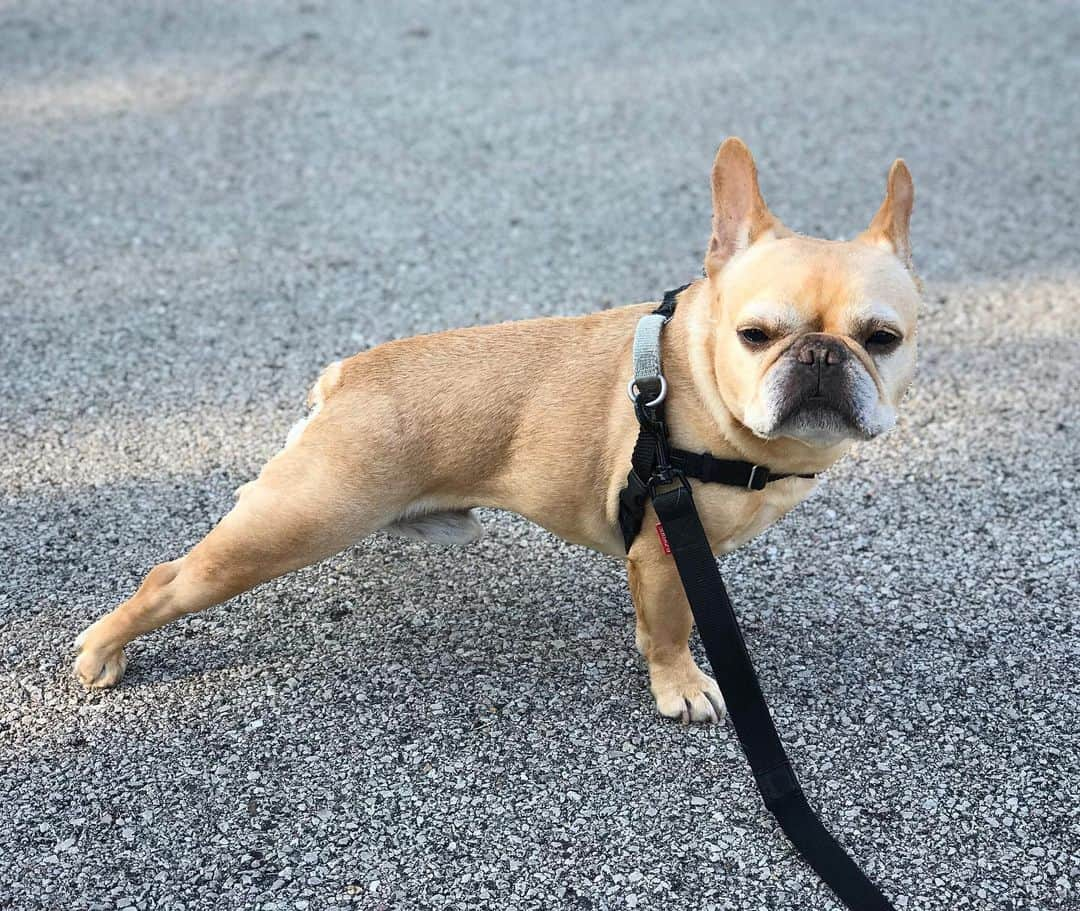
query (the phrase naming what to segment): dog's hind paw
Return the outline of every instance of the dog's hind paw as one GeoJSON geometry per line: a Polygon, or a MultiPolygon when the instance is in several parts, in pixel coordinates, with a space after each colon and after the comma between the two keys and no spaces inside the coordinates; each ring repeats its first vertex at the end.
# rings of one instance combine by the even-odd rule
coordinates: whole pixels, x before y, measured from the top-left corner
{"type": "Polygon", "coordinates": [[[78,655],[74,663],[74,671],[81,683],[88,688],[101,689],[113,687],[122,679],[128,663],[124,651],[120,649],[111,654],[92,651],[84,651],[78,655]]]}

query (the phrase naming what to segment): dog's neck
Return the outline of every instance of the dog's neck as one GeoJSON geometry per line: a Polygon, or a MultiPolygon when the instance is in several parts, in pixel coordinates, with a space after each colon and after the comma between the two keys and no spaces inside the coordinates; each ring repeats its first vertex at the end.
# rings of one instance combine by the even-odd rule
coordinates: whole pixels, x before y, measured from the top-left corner
{"type": "MultiPolygon", "coordinates": [[[[706,277],[696,282],[682,294],[674,317],[665,328],[665,371],[670,383],[689,383],[695,391],[701,414],[675,413],[672,423],[687,422],[698,431],[694,436],[706,434],[708,426],[714,430],[710,437],[694,442],[718,456],[737,458],[768,466],[773,472],[794,473],[822,472],[836,462],[851,446],[848,441],[826,448],[818,448],[790,438],[764,439],[756,435],[740,422],[722,396],[715,369],[716,322],[713,309],[716,292],[706,277]]],[[[672,427],[673,433],[683,436],[689,428],[672,427]]],[[[690,400],[681,398],[685,409],[690,400]]]]}

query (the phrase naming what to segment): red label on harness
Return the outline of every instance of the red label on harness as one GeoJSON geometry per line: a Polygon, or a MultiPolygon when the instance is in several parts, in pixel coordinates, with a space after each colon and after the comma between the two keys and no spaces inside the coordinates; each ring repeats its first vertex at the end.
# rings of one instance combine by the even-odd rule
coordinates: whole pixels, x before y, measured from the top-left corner
{"type": "Polygon", "coordinates": [[[671,548],[661,523],[657,522],[655,527],[664,553],[669,555],[672,553],[671,548]]]}

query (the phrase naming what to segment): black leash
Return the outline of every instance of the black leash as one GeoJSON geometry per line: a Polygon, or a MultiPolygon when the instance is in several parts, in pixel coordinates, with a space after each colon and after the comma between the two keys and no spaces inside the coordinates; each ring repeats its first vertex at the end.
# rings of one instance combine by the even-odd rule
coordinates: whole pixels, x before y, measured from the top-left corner
{"type": "MultiPolygon", "coordinates": [[[[651,498],[690,605],[699,634],[762,799],[800,855],[851,911],[896,911],[827,830],[809,804],[794,773],[772,719],[718,567],[696,509],[687,475],[726,484],[745,477],[748,482],[733,484],[757,490],[778,477],[763,467],[743,462],[727,462],[728,468],[711,471],[709,477],[686,469],[721,461],[703,453],[695,463],[669,447],[661,400],[652,405],[653,390],[639,389],[634,403],[641,428],[627,487],[620,497],[620,525],[626,538],[639,501],[637,484],[643,489],[637,523],[627,541],[627,551],[640,528],[646,498],[651,498]],[[637,472],[647,467],[649,472],[644,481],[637,472]],[[760,486],[751,485],[756,476],[760,486]]],[[[664,304],[655,311],[670,320],[680,288],[665,295],[664,304]]]]}

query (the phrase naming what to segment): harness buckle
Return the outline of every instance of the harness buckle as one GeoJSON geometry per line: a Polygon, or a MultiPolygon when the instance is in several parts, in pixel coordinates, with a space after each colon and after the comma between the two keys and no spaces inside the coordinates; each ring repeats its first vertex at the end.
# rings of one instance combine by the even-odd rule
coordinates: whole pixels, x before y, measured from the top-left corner
{"type": "Polygon", "coordinates": [[[770,472],[768,467],[760,465],[753,465],[751,469],[750,475],[746,486],[748,490],[760,491],[764,489],[769,480],[770,472]]]}
{"type": "Polygon", "coordinates": [[[654,499],[659,488],[674,484],[680,485],[690,491],[691,487],[684,473],[680,469],[674,468],[669,464],[656,467],[648,482],[647,487],[650,499],[654,499]]]}

